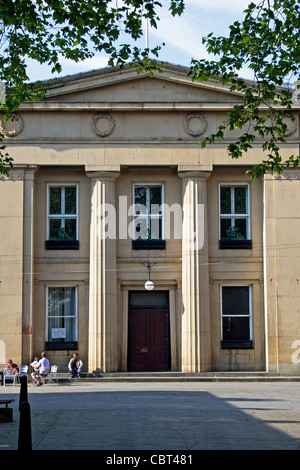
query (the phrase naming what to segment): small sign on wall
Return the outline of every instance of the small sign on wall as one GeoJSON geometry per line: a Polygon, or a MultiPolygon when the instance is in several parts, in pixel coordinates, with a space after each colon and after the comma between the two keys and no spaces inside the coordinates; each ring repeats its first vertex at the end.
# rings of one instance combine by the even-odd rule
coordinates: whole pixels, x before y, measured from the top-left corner
{"type": "Polygon", "coordinates": [[[66,328],[52,328],[51,334],[52,338],[53,339],[57,339],[66,338],[66,328]]]}

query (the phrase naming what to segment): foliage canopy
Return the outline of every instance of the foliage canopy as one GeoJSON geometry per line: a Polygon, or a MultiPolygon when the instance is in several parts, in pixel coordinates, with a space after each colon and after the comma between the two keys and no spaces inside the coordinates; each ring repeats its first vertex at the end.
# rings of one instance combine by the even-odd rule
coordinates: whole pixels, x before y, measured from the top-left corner
{"type": "Polygon", "coordinates": [[[267,158],[254,168],[252,172],[253,178],[262,176],[267,170],[281,173],[285,166],[299,166],[300,157],[292,155],[284,162],[280,154],[280,144],[284,142],[287,131],[287,111],[291,110],[293,102],[297,100],[298,93],[291,89],[290,83],[300,79],[300,58],[299,35],[300,25],[299,0],[264,0],[256,4],[252,2],[244,12],[245,16],[242,22],[236,21],[231,25],[228,37],[215,37],[211,32],[203,41],[208,52],[217,56],[217,60],[213,61],[203,60],[193,60],[191,71],[194,80],[206,80],[212,77],[218,77],[221,83],[229,85],[231,91],[243,92],[243,103],[235,106],[228,114],[226,121],[220,125],[216,132],[201,143],[202,147],[224,137],[224,130],[242,129],[239,138],[228,146],[228,153],[234,158],[239,158],[250,148],[255,141],[259,140],[263,150],[267,152],[267,158]],[[246,65],[253,73],[253,81],[249,82],[240,78],[239,73],[246,65]]]}
{"type": "MultiPolygon", "coordinates": [[[[262,149],[267,152],[267,158],[253,169],[252,177],[260,177],[268,170],[281,172],[284,166],[300,166],[300,157],[293,155],[286,161],[281,161],[280,144],[285,141],[285,135],[287,131],[286,112],[290,110],[296,95],[286,83],[299,79],[299,61],[300,57],[299,38],[299,0],[264,0],[249,4],[242,22],[236,21],[230,27],[228,37],[215,37],[212,32],[203,41],[208,52],[216,56],[216,60],[192,60],[190,73],[194,80],[203,81],[213,77],[228,85],[231,91],[242,92],[243,103],[235,106],[228,114],[227,120],[210,136],[201,143],[202,147],[224,137],[225,130],[241,129],[241,135],[236,141],[229,144],[228,151],[233,158],[239,158],[259,139],[262,149]],[[246,64],[253,73],[253,81],[249,82],[239,77],[239,73],[246,64]]],[[[5,0],[0,3],[0,80],[6,85],[6,101],[2,106],[7,120],[23,101],[40,100],[43,96],[43,88],[30,83],[27,74],[27,60],[32,59],[52,67],[52,72],[61,72],[61,57],[77,61],[92,57],[97,52],[105,52],[109,57],[109,65],[122,65],[129,62],[139,63],[140,70],[146,70],[151,74],[159,68],[159,46],[150,50],[143,50],[136,46],[136,42],[143,34],[142,20],[147,18],[151,26],[156,28],[159,21],[158,12],[160,7],[167,4],[171,15],[182,15],[185,5],[183,0],[75,0],[5,0]],[[128,42],[120,44],[121,32],[127,34],[128,42]]],[[[0,173],[7,173],[7,165],[13,164],[10,156],[3,153],[5,146],[0,147],[0,173]]]]}

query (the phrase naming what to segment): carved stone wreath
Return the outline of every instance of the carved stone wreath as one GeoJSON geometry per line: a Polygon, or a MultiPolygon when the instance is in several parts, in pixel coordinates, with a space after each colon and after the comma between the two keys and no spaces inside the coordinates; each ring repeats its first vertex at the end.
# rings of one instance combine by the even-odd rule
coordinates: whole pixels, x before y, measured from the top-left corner
{"type": "Polygon", "coordinates": [[[22,117],[18,114],[13,114],[12,119],[11,117],[10,121],[12,128],[8,130],[6,127],[6,124],[3,119],[4,118],[0,119],[0,130],[5,136],[9,137],[13,137],[19,135],[23,130],[24,126],[24,122],[22,117]]]}
{"type": "Polygon", "coordinates": [[[293,114],[286,114],[286,118],[288,118],[291,122],[292,123],[291,126],[284,135],[284,137],[286,137],[292,135],[296,130],[298,126],[298,122],[297,117],[292,115],[293,114]]]}
{"type": "Polygon", "coordinates": [[[189,113],[184,119],[183,123],[185,132],[190,135],[193,136],[198,136],[204,133],[207,127],[207,122],[206,117],[199,113],[189,113]],[[197,119],[199,122],[199,127],[196,131],[191,129],[189,124],[191,119],[197,119]]]}
{"type": "Polygon", "coordinates": [[[97,113],[93,118],[91,124],[92,131],[97,135],[101,137],[105,137],[109,135],[114,131],[115,127],[115,122],[112,116],[106,113],[97,113]],[[106,119],[108,122],[108,126],[107,130],[103,131],[99,130],[97,127],[97,121],[101,119],[106,119]]]}

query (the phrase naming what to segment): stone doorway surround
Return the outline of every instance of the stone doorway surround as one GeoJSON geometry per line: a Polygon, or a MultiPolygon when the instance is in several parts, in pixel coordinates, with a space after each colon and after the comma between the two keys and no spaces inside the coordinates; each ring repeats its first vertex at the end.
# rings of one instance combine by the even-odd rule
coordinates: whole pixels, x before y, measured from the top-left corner
{"type": "MultiPolygon", "coordinates": [[[[155,288],[164,291],[169,290],[169,311],[170,333],[170,367],[171,371],[175,371],[180,370],[180,361],[179,357],[180,345],[180,325],[177,325],[180,321],[179,309],[181,292],[177,285],[177,281],[172,284],[164,282],[161,282],[159,287],[155,288]]],[[[129,300],[129,291],[144,291],[144,283],[134,283],[124,282],[118,284],[118,296],[119,300],[118,304],[119,316],[119,323],[120,325],[118,342],[120,346],[119,348],[120,362],[120,371],[124,372],[128,370],[127,359],[128,361],[128,322],[129,300]]]]}

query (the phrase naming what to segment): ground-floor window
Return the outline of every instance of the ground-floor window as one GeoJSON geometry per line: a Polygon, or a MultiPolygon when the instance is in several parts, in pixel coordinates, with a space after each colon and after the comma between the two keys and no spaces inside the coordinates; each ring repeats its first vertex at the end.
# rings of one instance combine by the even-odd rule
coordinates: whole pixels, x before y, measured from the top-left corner
{"type": "Polygon", "coordinates": [[[222,325],[222,348],[252,348],[252,317],[251,286],[221,286],[221,303],[222,325]]]}
{"type": "Polygon", "coordinates": [[[48,346],[58,344],[62,347],[67,344],[73,343],[77,341],[77,287],[48,287],[47,292],[47,336],[48,346]]]}

